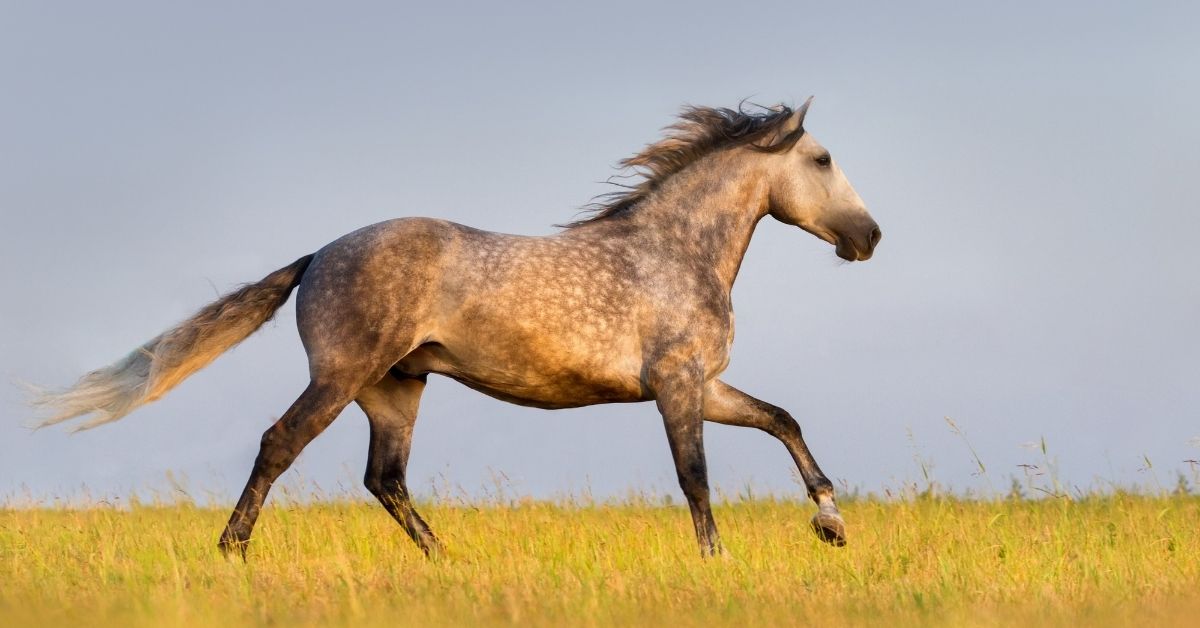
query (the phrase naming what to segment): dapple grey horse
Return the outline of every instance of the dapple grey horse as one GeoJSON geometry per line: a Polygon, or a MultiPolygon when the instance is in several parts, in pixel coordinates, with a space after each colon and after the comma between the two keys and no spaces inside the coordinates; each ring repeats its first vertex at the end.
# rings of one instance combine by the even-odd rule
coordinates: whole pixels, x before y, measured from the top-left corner
{"type": "Polygon", "coordinates": [[[413,428],[428,373],[442,374],[497,399],[538,408],[564,408],[606,403],[654,401],[661,412],[678,479],[689,506],[702,554],[711,555],[721,548],[711,509],[702,436],[704,421],[759,428],[786,445],[818,509],[811,523],[820,538],[839,546],[846,540],[832,485],[807,448],[798,424],[785,410],[745,394],[718,379],[728,365],[734,325],[730,292],[757,223],[768,215],[835,245],[837,256],[850,261],[869,260],[882,233],[830,154],[803,129],[808,102],[796,110],[783,106],[758,110],[688,107],[660,140],[620,163],[641,178],[593,205],[591,215],[545,238],[498,234],[430,218],[401,218],[361,228],[220,299],[112,365],[86,375],[70,389],[44,393],[33,402],[54,410],[45,425],[94,414],[81,429],[114,420],[157,398],[254,332],[297,290],[297,324],[309,361],[310,382],[291,407],[264,433],[250,478],[220,539],[221,549],[243,555],[270,486],[351,401],[358,403],[370,421],[370,442],[365,484],[426,554],[440,553],[439,541],[413,507],[405,476],[413,428]]]}

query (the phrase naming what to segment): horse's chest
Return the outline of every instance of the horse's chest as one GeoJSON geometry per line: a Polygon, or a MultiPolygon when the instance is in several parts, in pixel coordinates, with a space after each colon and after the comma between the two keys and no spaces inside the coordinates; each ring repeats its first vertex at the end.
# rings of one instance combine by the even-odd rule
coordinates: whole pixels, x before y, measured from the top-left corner
{"type": "Polygon", "coordinates": [[[677,346],[696,355],[710,369],[723,370],[727,364],[734,337],[734,314],[727,300],[714,299],[683,301],[660,309],[661,314],[650,328],[651,332],[648,339],[650,345],[662,347],[677,346]]]}

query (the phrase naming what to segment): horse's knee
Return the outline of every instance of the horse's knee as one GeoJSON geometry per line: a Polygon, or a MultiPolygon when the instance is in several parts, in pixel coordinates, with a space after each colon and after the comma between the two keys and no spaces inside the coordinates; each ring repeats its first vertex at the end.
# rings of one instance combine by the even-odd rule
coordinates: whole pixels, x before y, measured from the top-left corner
{"type": "Polygon", "coordinates": [[[781,438],[789,437],[802,438],[802,431],[798,422],[788,411],[778,407],[772,406],[770,410],[770,420],[767,430],[775,436],[781,438]]]}

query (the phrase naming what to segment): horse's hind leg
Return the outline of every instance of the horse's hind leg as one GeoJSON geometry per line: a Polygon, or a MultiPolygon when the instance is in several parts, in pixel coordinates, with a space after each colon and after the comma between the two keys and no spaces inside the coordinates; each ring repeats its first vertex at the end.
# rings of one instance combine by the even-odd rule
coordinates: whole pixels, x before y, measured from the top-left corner
{"type": "Polygon", "coordinates": [[[801,428],[792,416],[785,410],[750,396],[718,380],[712,380],[706,385],[703,404],[705,420],[731,425],[759,428],[783,442],[792,456],[805,483],[809,495],[818,506],[818,513],[812,518],[812,525],[819,538],[836,546],[842,546],[846,544],[845,525],[835,503],[833,485],[820,469],[802,437],[801,428]]]}
{"type": "Polygon", "coordinates": [[[364,483],[427,556],[436,557],[441,553],[441,545],[426,523],[415,510],[406,483],[406,469],[420,398],[425,386],[425,378],[398,378],[389,374],[376,384],[362,390],[356,400],[366,414],[370,424],[370,442],[367,467],[364,483]]]}
{"type": "Polygon", "coordinates": [[[353,387],[314,380],[276,423],[263,434],[260,450],[255,462],[251,475],[220,539],[219,545],[226,554],[237,551],[244,557],[251,533],[269,490],[276,479],[292,464],[303,448],[336,418],[357,392],[353,387]]]}

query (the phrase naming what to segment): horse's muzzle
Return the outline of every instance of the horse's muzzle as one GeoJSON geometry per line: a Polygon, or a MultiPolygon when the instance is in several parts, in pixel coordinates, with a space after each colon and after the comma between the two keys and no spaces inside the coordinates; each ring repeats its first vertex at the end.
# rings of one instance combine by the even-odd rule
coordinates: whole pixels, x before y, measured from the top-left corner
{"type": "Polygon", "coordinates": [[[838,233],[836,237],[836,254],[841,258],[848,261],[865,261],[871,258],[874,250],[881,239],[882,235],[878,225],[873,222],[863,228],[855,229],[853,235],[849,233],[838,233]]]}

